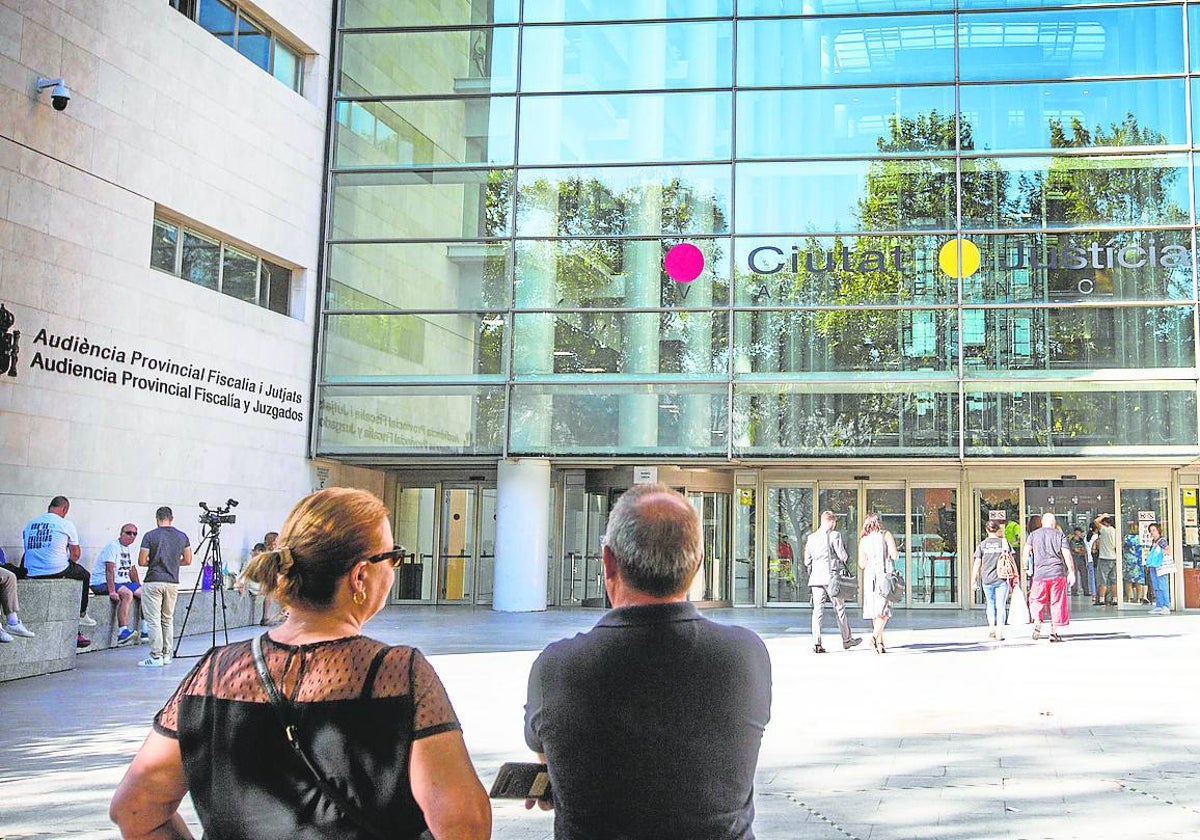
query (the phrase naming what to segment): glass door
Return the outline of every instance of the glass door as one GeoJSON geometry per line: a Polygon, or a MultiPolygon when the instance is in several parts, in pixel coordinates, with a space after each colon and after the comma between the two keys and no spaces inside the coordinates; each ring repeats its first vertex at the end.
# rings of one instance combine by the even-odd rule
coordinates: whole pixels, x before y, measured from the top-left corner
{"type": "Polygon", "coordinates": [[[392,600],[407,603],[432,603],[434,599],[436,516],[436,487],[399,487],[392,517],[396,543],[407,548],[410,554],[397,570],[392,600]]]}
{"type": "MultiPolygon", "coordinates": [[[[906,509],[906,492],[904,488],[887,488],[868,486],[865,490],[865,516],[875,512],[880,515],[882,527],[893,534],[898,552],[897,568],[904,574],[908,566],[907,516],[906,509]]],[[[906,600],[901,606],[908,604],[906,600]]]]}
{"type": "Polygon", "coordinates": [[[496,512],[496,487],[479,487],[479,494],[477,543],[479,550],[475,565],[475,596],[474,603],[488,605],[493,601],[495,552],[496,512]]]}
{"type": "Polygon", "coordinates": [[[693,581],[689,594],[689,600],[702,601],[731,602],[731,565],[729,557],[729,517],[730,497],[728,493],[691,491],[686,494],[690,502],[700,516],[704,543],[704,564],[693,581]]]}
{"type": "MultiPolygon", "coordinates": [[[[851,572],[857,574],[859,570],[858,559],[858,547],[861,524],[859,505],[859,487],[820,487],[818,495],[818,508],[816,514],[818,518],[822,511],[831,510],[836,518],[835,530],[840,531],[848,556],[847,566],[851,572]]],[[[819,521],[814,518],[814,526],[819,521]]]]}
{"type": "Polygon", "coordinates": [[[446,485],[442,490],[441,525],[441,537],[438,568],[439,578],[438,603],[472,603],[474,588],[476,533],[477,489],[475,485],[461,486],[446,485]]]}
{"type": "Polygon", "coordinates": [[[1145,610],[1154,605],[1154,598],[1149,573],[1144,565],[1150,549],[1149,524],[1158,523],[1163,534],[1169,535],[1171,531],[1167,522],[1167,492],[1165,488],[1134,488],[1121,486],[1119,492],[1121,517],[1118,527],[1121,540],[1119,547],[1121,558],[1118,564],[1118,590],[1121,596],[1120,607],[1145,610]]]}
{"type": "Polygon", "coordinates": [[[766,605],[810,603],[810,597],[807,586],[807,575],[802,561],[805,541],[814,526],[813,488],[768,485],[765,490],[766,521],[765,550],[767,557],[764,591],[766,605]]]}
{"type": "MultiPolygon", "coordinates": [[[[1021,489],[1016,487],[1004,488],[976,488],[973,492],[973,509],[976,513],[971,519],[971,529],[968,535],[968,555],[965,559],[968,569],[973,562],[975,549],[986,536],[985,526],[990,519],[1001,523],[1002,533],[1020,564],[1023,532],[1020,523],[1021,489]]],[[[973,606],[982,607],[984,603],[983,590],[977,589],[970,594],[973,606]]]]}
{"type": "MultiPolygon", "coordinates": [[[[1180,509],[1182,513],[1182,543],[1181,550],[1173,550],[1177,565],[1181,567],[1182,582],[1184,595],[1182,607],[1192,609],[1200,607],[1200,486],[1185,486],[1180,488],[1180,509]]],[[[1180,605],[1173,600],[1173,607],[1180,605]]]]}
{"type": "Polygon", "coordinates": [[[581,486],[568,486],[564,492],[563,555],[559,604],[563,606],[605,606],[605,594],[601,554],[601,541],[608,518],[608,496],[604,493],[589,493],[581,486]]]}
{"type": "Polygon", "coordinates": [[[750,487],[740,487],[735,490],[733,533],[733,596],[735,606],[755,606],[755,600],[757,577],[755,567],[756,527],[756,490],[750,487]]]}

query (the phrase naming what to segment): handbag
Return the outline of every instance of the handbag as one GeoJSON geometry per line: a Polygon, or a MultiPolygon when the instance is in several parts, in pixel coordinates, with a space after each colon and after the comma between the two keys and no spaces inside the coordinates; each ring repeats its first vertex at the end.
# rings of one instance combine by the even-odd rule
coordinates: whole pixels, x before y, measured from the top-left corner
{"type": "Polygon", "coordinates": [[[885,576],[885,590],[883,594],[886,600],[892,603],[897,603],[903,601],[906,591],[906,587],[904,576],[889,562],[890,567],[885,576]]]}
{"type": "Polygon", "coordinates": [[[834,562],[834,554],[832,550],[831,537],[827,531],[827,546],[830,569],[829,581],[826,586],[826,592],[831,599],[836,597],[844,601],[852,601],[858,598],[858,580],[857,575],[848,571],[843,561],[838,561],[835,567],[834,562]]]}
{"type": "Polygon", "coordinates": [[[376,828],[362,810],[351,802],[328,782],[316,767],[300,742],[296,726],[291,717],[291,704],[280,694],[266,665],[262,650],[262,636],[253,637],[251,645],[254,663],[261,683],[282,726],[288,742],[307,769],[319,788],[341,813],[371,837],[382,840],[390,836],[376,828]]]}

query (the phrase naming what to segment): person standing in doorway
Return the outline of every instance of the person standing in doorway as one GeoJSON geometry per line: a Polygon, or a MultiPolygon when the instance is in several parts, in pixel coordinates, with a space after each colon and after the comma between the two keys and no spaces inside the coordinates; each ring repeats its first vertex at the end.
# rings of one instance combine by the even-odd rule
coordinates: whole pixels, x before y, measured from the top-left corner
{"type": "Polygon", "coordinates": [[[861,638],[852,637],[843,599],[839,594],[830,594],[829,585],[833,576],[846,567],[848,556],[841,534],[835,529],[836,515],[828,510],[821,513],[819,528],[810,534],[806,541],[804,559],[812,601],[812,616],[811,623],[814,653],[826,653],[822,643],[822,628],[825,599],[829,600],[833,606],[844,650],[861,643],[861,638]]]}
{"type": "Polygon", "coordinates": [[[1001,523],[997,520],[989,520],[985,526],[986,536],[975,550],[971,576],[971,591],[978,584],[982,585],[985,598],[989,639],[1003,640],[1007,616],[1007,606],[1010,589],[1010,579],[1015,575],[1016,569],[1012,551],[1002,533],[1001,523]]]}
{"type": "Polygon", "coordinates": [[[887,575],[893,568],[899,553],[893,535],[882,527],[881,516],[873,512],[865,518],[859,542],[859,562],[863,575],[863,619],[872,619],[872,643],[877,653],[886,653],[883,630],[892,614],[892,605],[887,596],[889,586],[887,575]]]}
{"type": "Polygon", "coordinates": [[[173,510],[164,505],[156,510],[157,527],[143,536],[137,564],[147,569],[143,586],[142,606],[149,629],[150,656],[138,663],[140,667],[162,667],[171,663],[174,636],[173,617],[178,594],[179,568],[192,563],[192,552],[188,535],[173,526],[173,510]]]}
{"type": "Polygon", "coordinates": [[[1081,573],[1087,568],[1087,557],[1086,542],[1082,528],[1077,526],[1073,530],[1072,535],[1067,539],[1075,567],[1080,574],[1076,584],[1071,593],[1073,595],[1081,594],[1089,596],[1092,594],[1088,584],[1087,575],[1081,573]]]}
{"type": "Polygon", "coordinates": [[[1143,548],[1138,523],[1130,520],[1127,524],[1127,532],[1124,538],[1122,571],[1125,590],[1126,601],[1130,603],[1148,605],[1145,568],[1143,560],[1143,548]]]}
{"type": "Polygon", "coordinates": [[[1094,523],[1097,529],[1096,548],[1096,579],[1099,602],[1104,606],[1115,606],[1117,594],[1116,578],[1117,546],[1118,539],[1112,514],[1102,514],[1094,523]]]}
{"type": "Polygon", "coordinates": [[[1035,623],[1032,636],[1035,641],[1041,637],[1043,610],[1049,608],[1051,628],[1050,642],[1063,642],[1058,629],[1069,624],[1068,589],[1075,584],[1076,576],[1071,551],[1066,537],[1058,527],[1054,513],[1045,513],[1041,518],[1041,527],[1030,533],[1026,547],[1026,565],[1033,571],[1029,594],[1030,613],[1035,623]]]}
{"type": "Polygon", "coordinates": [[[1153,615],[1169,615],[1171,611],[1169,599],[1168,576],[1161,573],[1160,570],[1166,560],[1171,558],[1168,540],[1162,535],[1161,526],[1157,523],[1151,523],[1148,527],[1149,534],[1151,541],[1151,547],[1145,562],[1146,571],[1153,589],[1154,603],[1149,612],[1153,615]]]}

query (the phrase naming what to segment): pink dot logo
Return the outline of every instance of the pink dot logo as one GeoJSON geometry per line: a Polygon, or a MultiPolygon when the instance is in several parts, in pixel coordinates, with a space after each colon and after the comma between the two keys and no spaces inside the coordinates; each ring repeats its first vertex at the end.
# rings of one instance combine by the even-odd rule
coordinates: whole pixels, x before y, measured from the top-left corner
{"type": "Polygon", "coordinates": [[[678,283],[689,283],[696,279],[702,272],[704,268],[704,256],[698,247],[689,243],[682,243],[671,247],[665,255],[664,268],[668,276],[678,283]]]}

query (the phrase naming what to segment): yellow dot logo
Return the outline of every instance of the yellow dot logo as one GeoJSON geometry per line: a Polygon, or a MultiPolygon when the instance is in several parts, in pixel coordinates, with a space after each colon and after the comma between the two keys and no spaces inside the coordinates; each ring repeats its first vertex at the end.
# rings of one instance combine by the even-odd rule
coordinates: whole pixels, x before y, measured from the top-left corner
{"type": "Polygon", "coordinates": [[[957,278],[966,278],[971,276],[979,270],[981,262],[980,251],[974,243],[966,239],[956,238],[948,241],[939,250],[938,261],[941,268],[947,275],[957,278]]]}

